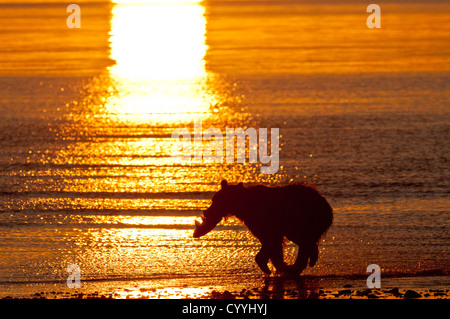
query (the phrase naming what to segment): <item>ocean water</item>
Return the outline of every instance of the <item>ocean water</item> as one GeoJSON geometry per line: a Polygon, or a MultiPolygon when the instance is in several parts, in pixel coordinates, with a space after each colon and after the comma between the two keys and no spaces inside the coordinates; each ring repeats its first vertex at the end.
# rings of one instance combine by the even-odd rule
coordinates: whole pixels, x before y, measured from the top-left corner
{"type": "MultiPolygon", "coordinates": [[[[68,29],[65,3],[0,3],[0,276],[0,295],[23,294],[24,287],[64,289],[68,275],[65,268],[72,264],[80,265],[82,285],[124,285],[131,282],[133,287],[182,287],[199,292],[206,287],[250,287],[264,283],[264,276],[253,260],[261,244],[233,217],[202,238],[193,239],[194,221],[207,208],[222,179],[235,183],[278,185],[300,180],[316,185],[334,209],[334,224],[320,244],[318,265],[303,272],[304,276],[318,285],[331,278],[334,284],[354,280],[364,288],[368,264],[380,265],[382,278],[413,288],[449,288],[450,261],[448,255],[449,227],[450,51],[450,6],[444,2],[410,3],[401,1],[382,6],[382,29],[367,29],[365,6],[351,1],[342,4],[271,1],[211,1],[183,3],[117,4],[106,2],[81,2],[81,29],[68,29]],[[203,129],[214,127],[225,133],[226,128],[280,128],[279,169],[276,174],[260,174],[260,164],[238,163],[183,163],[172,158],[173,129],[185,127],[193,131],[193,121],[202,121],[203,129]]],[[[286,260],[293,261],[297,249],[291,244],[286,244],[286,260]]]]}

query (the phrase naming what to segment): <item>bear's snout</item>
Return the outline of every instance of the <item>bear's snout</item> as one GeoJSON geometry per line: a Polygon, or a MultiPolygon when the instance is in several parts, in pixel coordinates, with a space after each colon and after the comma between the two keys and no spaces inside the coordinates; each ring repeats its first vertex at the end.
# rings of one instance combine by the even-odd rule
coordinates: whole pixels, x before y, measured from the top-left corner
{"type": "Polygon", "coordinates": [[[199,220],[195,220],[195,225],[196,229],[194,231],[193,238],[198,238],[208,233],[209,232],[220,222],[221,218],[218,219],[210,217],[209,218],[203,215],[201,217],[201,223],[199,220]]]}

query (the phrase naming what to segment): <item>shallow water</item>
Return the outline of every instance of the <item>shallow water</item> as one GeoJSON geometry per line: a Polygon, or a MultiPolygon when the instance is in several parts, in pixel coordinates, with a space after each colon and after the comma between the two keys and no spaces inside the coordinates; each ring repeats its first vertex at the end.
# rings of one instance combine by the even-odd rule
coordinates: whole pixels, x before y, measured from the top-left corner
{"type": "MultiPolygon", "coordinates": [[[[364,286],[368,264],[380,264],[383,278],[421,278],[432,287],[448,287],[449,194],[448,179],[448,159],[450,82],[448,41],[450,6],[437,2],[405,6],[401,3],[385,6],[382,30],[369,30],[365,25],[365,8],[355,4],[321,6],[286,2],[226,2],[208,1],[202,4],[117,5],[96,3],[81,4],[84,11],[81,30],[66,29],[64,5],[1,5],[0,34],[0,108],[3,116],[0,120],[0,283],[10,293],[24,284],[64,287],[69,264],[80,265],[83,283],[108,286],[120,281],[144,283],[145,288],[171,286],[189,288],[263,285],[263,277],[253,260],[260,245],[237,220],[228,219],[202,239],[192,239],[194,221],[208,205],[221,180],[278,185],[294,181],[307,181],[316,185],[336,211],[334,224],[320,245],[319,264],[304,271],[315,287],[356,279],[364,286]],[[181,163],[171,157],[172,131],[179,126],[193,129],[193,120],[202,120],[203,129],[240,127],[280,128],[280,169],[275,175],[260,174],[259,164],[215,163],[181,163]],[[325,278],[339,278],[331,283],[325,278]]],[[[292,262],[296,247],[286,246],[287,259],[292,262]]],[[[401,281],[413,287],[426,286],[421,280],[401,281]]]]}

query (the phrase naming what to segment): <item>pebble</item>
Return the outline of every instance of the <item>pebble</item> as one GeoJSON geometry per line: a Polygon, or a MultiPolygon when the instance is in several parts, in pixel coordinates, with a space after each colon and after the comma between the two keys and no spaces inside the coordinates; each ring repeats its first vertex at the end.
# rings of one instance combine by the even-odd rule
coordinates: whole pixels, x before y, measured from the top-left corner
{"type": "Polygon", "coordinates": [[[342,287],[346,288],[352,288],[352,285],[351,284],[347,284],[342,287]]]}
{"type": "Polygon", "coordinates": [[[236,298],[232,293],[227,290],[226,290],[222,293],[218,292],[214,290],[211,293],[211,298],[214,299],[234,299],[236,298]]]}
{"type": "Polygon", "coordinates": [[[407,290],[404,295],[404,298],[407,299],[421,298],[422,296],[420,294],[413,290],[407,290]]]}
{"type": "MultiPolygon", "coordinates": [[[[426,291],[418,292],[412,289],[400,292],[399,288],[383,289],[346,289],[326,290],[321,287],[316,290],[306,294],[294,289],[282,289],[281,296],[288,299],[295,298],[322,299],[335,298],[367,298],[371,299],[386,298],[392,298],[392,297],[408,299],[427,298],[447,298],[449,290],[441,289],[430,289],[426,291]]],[[[89,299],[110,299],[124,297],[128,299],[135,298],[140,298],[151,299],[157,296],[148,295],[149,292],[156,292],[158,289],[145,287],[137,290],[143,294],[136,295],[126,294],[124,296],[116,292],[107,294],[97,291],[86,293],[75,291],[71,293],[67,292],[57,292],[53,291],[37,292],[28,296],[28,298],[37,299],[54,298],[89,299]]],[[[240,289],[242,290],[220,291],[214,290],[201,295],[183,295],[181,291],[175,291],[174,295],[181,298],[222,299],[245,299],[254,298],[258,299],[273,295],[277,292],[271,291],[264,292],[257,288],[240,289]]],[[[131,292],[131,289],[121,289],[126,292],[131,292]]],[[[0,299],[12,298],[13,297],[7,296],[0,299]]],[[[352,285],[346,285],[343,287],[349,287],[352,285]]]]}

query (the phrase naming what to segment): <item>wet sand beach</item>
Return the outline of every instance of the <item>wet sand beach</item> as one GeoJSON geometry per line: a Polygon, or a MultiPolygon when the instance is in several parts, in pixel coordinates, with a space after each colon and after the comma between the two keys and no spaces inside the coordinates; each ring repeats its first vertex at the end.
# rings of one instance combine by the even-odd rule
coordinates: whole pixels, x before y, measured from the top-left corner
{"type": "Polygon", "coordinates": [[[241,281],[218,285],[219,280],[178,279],[168,280],[162,282],[137,280],[133,281],[114,281],[85,282],[78,288],[69,288],[63,283],[43,283],[23,284],[12,287],[3,286],[0,292],[1,299],[252,299],[256,300],[265,299],[448,299],[450,294],[447,283],[439,276],[428,276],[383,278],[384,287],[368,289],[364,278],[317,278],[309,276],[303,276],[295,278],[282,276],[255,276],[241,281]],[[431,281],[439,284],[430,285],[431,281]],[[429,285],[435,287],[430,289],[429,285]]]}
{"type": "Polygon", "coordinates": [[[146,283],[137,283],[129,288],[113,288],[102,291],[89,291],[82,289],[55,291],[42,291],[28,294],[23,292],[18,296],[7,295],[1,298],[6,300],[19,299],[252,299],[256,300],[275,299],[380,299],[448,299],[450,295],[449,289],[401,289],[397,288],[387,289],[356,289],[347,283],[346,288],[338,289],[320,289],[313,291],[304,289],[288,288],[282,288],[274,291],[261,288],[243,288],[240,290],[226,290],[215,289],[211,287],[197,288],[185,288],[182,286],[175,288],[145,288],[146,283]]]}
{"type": "MultiPolygon", "coordinates": [[[[412,2],[398,0],[382,5],[382,28],[368,29],[366,6],[357,1],[214,1],[81,1],[81,29],[68,29],[66,5],[57,1],[28,0],[20,2],[0,0],[0,227],[0,298],[70,299],[190,299],[448,299],[450,286],[450,261],[448,254],[450,207],[448,162],[450,131],[450,4],[440,1],[412,2]],[[319,261],[295,279],[264,275],[254,260],[262,245],[237,218],[227,218],[202,238],[193,238],[194,224],[209,206],[223,179],[233,184],[281,186],[294,182],[307,182],[316,186],[334,208],[334,223],[319,243],[319,261]],[[174,130],[186,128],[191,134],[200,122],[204,131],[213,127],[225,135],[227,128],[279,129],[278,172],[262,175],[260,156],[257,162],[180,162],[172,155],[174,130]],[[368,265],[380,266],[381,288],[368,289],[368,265]],[[81,287],[73,289],[67,286],[71,264],[79,266],[81,287]]],[[[293,263],[298,249],[291,242],[285,243],[285,262],[293,263]]]]}

